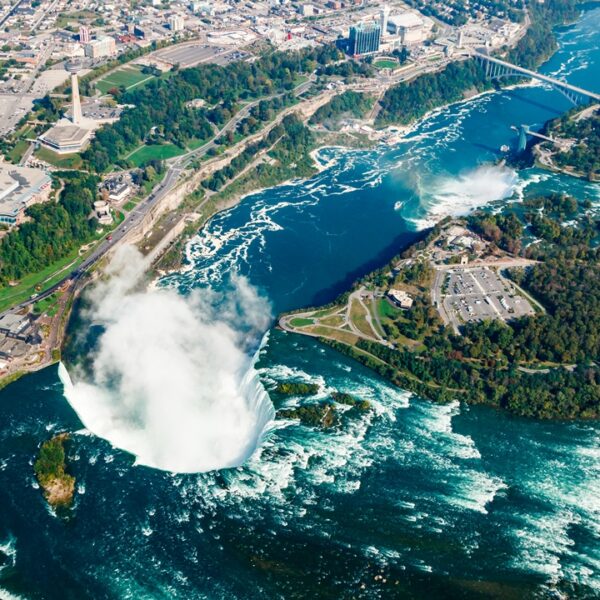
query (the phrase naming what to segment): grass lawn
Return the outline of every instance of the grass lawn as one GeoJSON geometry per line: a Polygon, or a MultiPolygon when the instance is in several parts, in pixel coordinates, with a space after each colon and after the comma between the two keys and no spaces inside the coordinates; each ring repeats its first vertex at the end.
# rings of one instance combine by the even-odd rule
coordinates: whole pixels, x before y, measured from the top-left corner
{"type": "Polygon", "coordinates": [[[58,304],[58,299],[57,294],[52,294],[52,295],[40,301],[34,305],[34,310],[35,314],[40,314],[47,313],[51,317],[55,315],[58,309],[57,302],[58,304]]]}
{"type": "Polygon", "coordinates": [[[293,327],[303,327],[314,324],[314,320],[309,318],[303,318],[299,317],[290,320],[290,325],[293,327]]]}
{"type": "Polygon", "coordinates": [[[81,157],[78,153],[60,155],[47,148],[42,146],[33,154],[40,159],[59,168],[76,170],[81,168],[84,165],[81,157]]]}
{"type": "Polygon", "coordinates": [[[187,143],[187,148],[190,150],[194,150],[202,146],[211,140],[203,140],[195,138],[194,138],[187,143]]]}
{"type": "MultiPolygon", "coordinates": [[[[8,286],[0,287],[0,312],[5,310],[29,298],[35,293],[40,293],[57,283],[66,275],[77,267],[93,250],[96,242],[106,236],[108,230],[103,228],[88,241],[89,247],[84,254],[80,256],[80,248],[74,249],[70,254],[39,271],[23,277],[15,287],[8,286]]],[[[115,228],[125,219],[123,213],[117,213],[115,228]]]]}
{"type": "Polygon", "coordinates": [[[109,73],[95,84],[97,89],[104,94],[108,92],[111,88],[118,88],[123,85],[126,89],[130,89],[155,78],[153,75],[145,74],[141,72],[140,68],[134,65],[130,65],[109,73]]]}
{"type": "Polygon", "coordinates": [[[334,315],[319,319],[320,324],[325,325],[331,327],[341,327],[344,323],[344,318],[340,315],[334,315]]]}
{"type": "Polygon", "coordinates": [[[63,269],[72,263],[75,263],[69,268],[72,269],[84,259],[79,256],[79,248],[63,259],[52,264],[39,272],[33,273],[24,277],[17,286],[0,288],[0,312],[27,299],[32,295],[40,292],[62,279],[65,273],[63,269]]]}
{"type": "Polygon", "coordinates": [[[184,150],[173,144],[163,144],[159,145],[146,145],[142,146],[133,152],[128,158],[137,168],[148,161],[153,159],[164,160],[178,156],[186,152],[184,150]]]}
{"type": "Polygon", "coordinates": [[[312,328],[311,328],[310,332],[320,336],[328,338],[335,339],[343,343],[353,346],[355,345],[359,338],[354,333],[342,331],[338,329],[334,329],[322,326],[317,326],[312,328]]]}
{"type": "Polygon", "coordinates": [[[399,67],[401,65],[396,61],[383,59],[381,60],[376,61],[372,64],[377,68],[382,69],[395,69],[399,67]]]}
{"type": "Polygon", "coordinates": [[[397,317],[399,312],[401,312],[400,309],[394,307],[388,300],[384,298],[377,299],[377,309],[379,313],[381,319],[389,318],[393,319],[397,317]]]}
{"type": "Polygon", "coordinates": [[[99,15],[91,11],[82,10],[80,11],[66,12],[59,14],[58,18],[56,22],[56,27],[60,29],[66,27],[70,23],[79,23],[84,22],[88,20],[93,19],[99,15]]]}
{"type": "Polygon", "coordinates": [[[350,313],[350,318],[357,329],[365,335],[372,338],[376,337],[372,329],[367,320],[367,313],[361,304],[356,300],[352,300],[352,303],[350,313]]]}
{"type": "Polygon", "coordinates": [[[7,154],[7,158],[13,163],[15,164],[19,162],[29,147],[30,143],[23,139],[19,139],[16,143],[13,149],[7,154]]]}
{"type": "Polygon", "coordinates": [[[123,207],[124,210],[128,212],[134,209],[136,205],[136,202],[132,201],[128,201],[123,207]]]}

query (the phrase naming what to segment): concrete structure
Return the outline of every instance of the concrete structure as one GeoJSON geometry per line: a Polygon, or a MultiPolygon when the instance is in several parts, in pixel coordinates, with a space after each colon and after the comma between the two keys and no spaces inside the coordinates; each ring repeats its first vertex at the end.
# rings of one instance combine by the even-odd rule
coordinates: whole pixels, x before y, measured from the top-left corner
{"type": "Polygon", "coordinates": [[[87,129],[71,124],[68,122],[61,122],[44,134],[39,138],[40,142],[49,147],[50,149],[59,154],[68,154],[82,151],[87,145],[91,137],[91,131],[87,129]]]}
{"type": "Polygon", "coordinates": [[[30,325],[31,321],[29,314],[5,313],[0,318],[0,332],[9,335],[16,336],[20,334],[30,325]]]}
{"type": "Polygon", "coordinates": [[[379,51],[381,40],[381,30],[379,22],[364,22],[350,28],[349,43],[349,54],[353,56],[361,56],[375,53],[379,51]]]}
{"type": "Polygon", "coordinates": [[[382,37],[386,35],[388,30],[388,22],[390,14],[390,9],[388,5],[385,5],[382,9],[380,15],[381,22],[380,20],[381,33],[382,37]]]}
{"type": "Polygon", "coordinates": [[[183,31],[185,27],[185,22],[183,18],[179,15],[171,15],[168,20],[169,29],[174,32],[183,31]]]}
{"type": "Polygon", "coordinates": [[[89,43],[85,47],[85,56],[89,58],[95,59],[108,56],[113,56],[116,52],[116,44],[115,39],[109,36],[105,36],[89,43]]]}
{"type": "Polygon", "coordinates": [[[35,203],[44,201],[48,197],[51,187],[51,178],[43,170],[3,164],[0,167],[0,223],[11,225],[19,223],[23,218],[25,209],[35,203]]]}
{"type": "Polygon", "coordinates": [[[427,38],[433,26],[433,22],[429,19],[411,11],[407,11],[397,15],[391,16],[388,20],[388,32],[399,37],[402,44],[407,45],[421,43],[427,38]]]}
{"type": "Polygon", "coordinates": [[[112,202],[119,203],[126,199],[130,195],[131,191],[131,187],[126,183],[123,183],[116,187],[109,192],[109,198],[112,202]]]}
{"type": "Polygon", "coordinates": [[[80,125],[82,120],[82,115],[78,81],[78,73],[80,66],[76,63],[68,63],[66,66],[66,70],[71,73],[72,106],[72,120],[75,125],[80,125]]]}
{"type": "Polygon", "coordinates": [[[94,210],[97,217],[101,225],[108,225],[112,224],[112,217],[110,211],[110,207],[108,203],[102,199],[98,201],[94,202],[94,210]]]}
{"type": "Polygon", "coordinates": [[[486,76],[493,79],[503,77],[515,76],[520,77],[524,76],[538,80],[544,83],[548,84],[570,100],[574,104],[586,104],[591,100],[598,102],[600,101],[600,95],[564,82],[518,66],[508,62],[490,56],[486,53],[475,50],[470,50],[467,52],[486,65],[486,76]]]}
{"type": "Polygon", "coordinates": [[[82,25],[79,29],[79,41],[86,44],[91,42],[91,33],[89,27],[82,25]]]}
{"type": "Polygon", "coordinates": [[[414,302],[413,298],[406,292],[402,290],[391,289],[387,292],[387,296],[397,307],[407,310],[411,308],[414,302]]]}

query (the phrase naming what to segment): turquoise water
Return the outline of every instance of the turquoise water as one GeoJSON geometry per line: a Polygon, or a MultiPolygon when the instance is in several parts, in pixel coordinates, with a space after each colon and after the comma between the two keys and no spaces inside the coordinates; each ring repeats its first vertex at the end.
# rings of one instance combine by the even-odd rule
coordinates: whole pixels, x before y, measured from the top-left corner
{"type": "MultiPolygon", "coordinates": [[[[494,165],[501,145],[517,142],[509,126],[524,123],[535,127],[569,107],[559,94],[537,86],[494,93],[439,111],[421,124],[399,145],[366,151],[324,149],[319,157],[325,169],[307,182],[294,182],[250,196],[235,208],[217,216],[187,247],[187,268],[162,280],[160,285],[177,291],[179,300],[203,313],[197,331],[174,296],[168,305],[172,328],[192,328],[184,349],[190,353],[207,346],[197,359],[208,366],[200,378],[190,378],[200,394],[217,389],[212,407],[219,411],[226,386],[252,364],[251,355],[260,346],[255,369],[267,390],[279,378],[318,383],[322,399],[334,388],[372,401],[372,413],[345,420],[338,430],[323,432],[282,421],[270,429],[243,466],[197,474],[175,474],[134,463],[134,457],[88,431],[102,431],[117,447],[140,448],[138,462],[152,464],[166,459],[161,450],[189,434],[187,406],[177,393],[179,382],[190,376],[177,360],[161,396],[158,418],[123,376],[117,405],[100,408],[98,395],[70,398],[87,429],[66,400],[55,367],[25,378],[0,393],[0,589],[22,598],[423,598],[552,597],[557,587],[579,598],[600,596],[600,429],[593,423],[548,423],[520,420],[484,407],[437,406],[392,387],[368,370],[312,340],[272,330],[263,338],[274,315],[283,310],[330,301],[359,275],[384,262],[417,237],[419,230],[446,214],[459,214],[479,205],[516,201],[534,191],[563,190],[600,204],[598,186],[532,169],[518,172],[494,165]],[[52,516],[35,485],[31,467],[39,442],[62,429],[76,431],[68,451],[78,486],[73,516],[65,522],[52,516]]],[[[600,93],[600,9],[594,9],[561,33],[561,49],[542,69],[600,93]]],[[[151,368],[158,373],[182,348],[160,326],[168,317],[156,296],[131,302],[130,338],[109,323],[106,351],[129,348],[135,370],[136,339],[146,340],[146,329],[159,329],[163,355],[151,368]]],[[[253,377],[243,379],[257,407],[271,404],[253,377]]],[[[199,460],[218,449],[192,445],[184,458],[199,460]]],[[[233,392],[226,405],[241,401],[233,392]]]]}

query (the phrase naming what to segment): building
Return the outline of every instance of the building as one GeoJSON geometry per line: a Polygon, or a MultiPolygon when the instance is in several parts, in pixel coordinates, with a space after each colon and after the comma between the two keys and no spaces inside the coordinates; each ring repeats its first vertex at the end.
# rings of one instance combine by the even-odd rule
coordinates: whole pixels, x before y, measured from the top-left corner
{"type": "Polygon", "coordinates": [[[85,149],[91,137],[92,131],[72,124],[67,121],[66,124],[59,123],[48,131],[39,137],[40,142],[45,145],[58,154],[69,154],[79,152],[85,149]]]}
{"type": "Polygon", "coordinates": [[[414,12],[407,11],[396,15],[389,17],[388,22],[388,32],[399,37],[402,44],[407,45],[420,43],[424,41],[430,33],[434,23],[429,18],[421,16],[414,12]]]}
{"type": "Polygon", "coordinates": [[[0,316],[0,333],[14,337],[20,335],[31,323],[30,315],[26,313],[24,314],[15,313],[11,312],[12,313],[6,313],[0,316]]]}
{"type": "Polygon", "coordinates": [[[89,58],[96,59],[102,57],[111,56],[116,53],[116,43],[113,37],[105,36],[91,42],[85,46],[85,56],[89,58]]]}
{"type": "Polygon", "coordinates": [[[89,27],[82,25],[79,29],[79,41],[82,43],[86,44],[91,42],[91,32],[89,28],[89,27]]]}
{"type": "Polygon", "coordinates": [[[304,4],[300,6],[300,11],[302,15],[302,16],[306,17],[313,16],[315,13],[315,7],[311,4],[304,4]]]}
{"type": "Polygon", "coordinates": [[[388,22],[390,13],[390,9],[388,5],[385,5],[382,9],[380,14],[380,18],[381,36],[385,36],[388,30],[388,22]]]}
{"type": "Polygon", "coordinates": [[[83,121],[82,111],[78,83],[78,72],[81,66],[76,61],[66,64],[66,68],[71,74],[72,104],[71,114],[72,112],[71,123],[66,119],[61,119],[58,123],[45,133],[38,138],[40,142],[54,151],[60,154],[68,154],[78,152],[84,149],[87,145],[91,137],[92,132],[88,128],[82,127],[83,121]]]}
{"type": "Polygon", "coordinates": [[[387,292],[387,296],[392,303],[400,308],[407,310],[411,308],[413,304],[414,300],[409,294],[402,290],[391,289],[387,292]]]}
{"type": "Polygon", "coordinates": [[[131,191],[131,187],[126,183],[122,183],[109,191],[109,198],[112,202],[119,203],[126,199],[130,195],[131,191]]]}
{"type": "Polygon", "coordinates": [[[185,22],[183,17],[179,15],[171,15],[168,20],[169,29],[174,32],[184,31],[185,26],[185,22]]]}
{"type": "Polygon", "coordinates": [[[94,202],[94,211],[98,220],[100,224],[104,225],[108,225],[112,224],[112,219],[110,211],[110,206],[106,201],[101,200],[94,202]]]}
{"type": "Polygon", "coordinates": [[[348,49],[350,55],[355,56],[360,56],[375,53],[379,51],[381,40],[381,28],[379,23],[375,22],[364,22],[350,28],[349,42],[348,49]]]}
{"type": "Polygon", "coordinates": [[[22,221],[25,209],[33,204],[46,200],[51,189],[51,179],[44,170],[1,164],[0,169],[0,223],[11,225],[17,224],[22,221]]]}

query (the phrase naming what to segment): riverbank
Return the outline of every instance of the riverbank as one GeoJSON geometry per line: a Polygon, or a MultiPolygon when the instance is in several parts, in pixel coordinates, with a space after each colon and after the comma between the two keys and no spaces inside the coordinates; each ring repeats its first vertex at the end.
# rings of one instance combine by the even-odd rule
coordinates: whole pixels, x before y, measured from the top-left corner
{"type": "Polygon", "coordinates": [[[506,207],[493,216],[481,211],[467,220],[446,220],[436,226],[424,239],[401,253],[389,263],[361,278],[330,305],[283,314],[278,321],[280,328],[288,332],[313,337],[365,365],[394,384],[421,397],[443,403],[458,401],[504,408],[517,415],[549,419],[600,419],[600,372],[595,365],[598,358],[594,345],[598,317],[594,288],[599,276],[592,245],[596,223],[588,223],[585,206],[553,197],[525,199],[526,207],[544,209],[544,215],[532,222],[532,233],[541,237],[533,253],[522,251],[524,224],[506,207]],[[548,231],[558,227],[566,210],[581,232],[574,239],[568,235],[556,240],[548,231]],[[590,254],[575,263],[563,257],[585,244],[590,254]],[[545,284],[551,272],[558,285],[545,284]],[[556,344],[558,329],[564,341],[556,344]],[[571,305],[578,304],[575,317],[571,305]],[[551,315],[543,307],[553,306],[551,315]]]}

